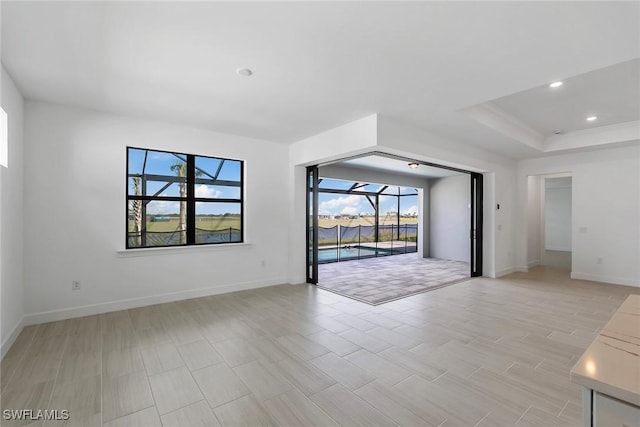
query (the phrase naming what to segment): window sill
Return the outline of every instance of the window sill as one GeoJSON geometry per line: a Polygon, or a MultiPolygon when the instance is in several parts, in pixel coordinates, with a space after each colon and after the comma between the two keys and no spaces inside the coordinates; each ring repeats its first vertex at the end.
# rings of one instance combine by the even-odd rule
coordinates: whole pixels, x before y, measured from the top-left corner
{"type": "Polygon", "coordinates": [[[170,255],[182,253],[193,253],[218,251],[227,249],[246,248],[253,245],[250,243],[245,242],[241,243],[231,243],[215,245],[197,245],[185,246],[163,247],[138,248],[132,249],[125,249],[117,250],[116,254],[120,257],[126,258],[131,257],[152,256],[159,255],[170,255]]]}

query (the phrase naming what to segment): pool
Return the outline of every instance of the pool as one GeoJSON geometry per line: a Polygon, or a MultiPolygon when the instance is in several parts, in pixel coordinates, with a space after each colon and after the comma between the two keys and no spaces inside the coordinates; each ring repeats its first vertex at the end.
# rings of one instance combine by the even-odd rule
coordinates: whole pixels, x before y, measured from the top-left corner
{"type": "Polygon", "coordinates": [[[318,249],[318,262],[322,263],[351,260],[361,258],[366,258],[380,256],[392,255],[394,252],[390,249],[375,248],[363,246],[346,246],[339,248],[328,248],[318,249]]]}

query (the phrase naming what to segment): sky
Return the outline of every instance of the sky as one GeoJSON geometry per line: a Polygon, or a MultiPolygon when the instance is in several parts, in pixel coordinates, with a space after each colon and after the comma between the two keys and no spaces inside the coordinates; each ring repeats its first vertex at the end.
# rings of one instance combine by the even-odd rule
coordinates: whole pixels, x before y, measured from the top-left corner
{"type": "MultiPolygon", "coordinates": [[[[345,195],[329,193],[319,193],[319,198],[318,213],[321,215],[347,215],[374,214],[374,209],[364,195],[345,195]]],[[[379,199],[380,205],[380,213],[383,215],[389,212],[394,212],[398,211],[397,202],[396,196],[387,196],[381,195],[379,199]]],[[[402,196],[400,210],[401,214],[410,214],[418,212],[417,204],[417,196],[402,196]]]]}
{"type": "MultiPolygon", "coordinates": [[[[148,150],[145,172],[149,174],[176,176],[175,172],[170,167],[181,160],[171,153],[148,150]]],[[[240,198],[240,187],[233,187],[216,185],[196,184],[195,197],[218,198],[240,198]]],[[[240,213],[240,203],[217,203],[197,202],[196,207],[196,215],[209,214],[240,213]]],[[[147,206],[147,213],[153,215],[179,214],[179,202],[171,201],[152,201],[147,206]]],[[[238,181],[240,177],[240,161],[226,160],[218,176],[220,180],[238,181]]],[[[129,173],[142,173],[145,149],[129,148],[129,173]]],[[[215,176],[220,163],[220,159],[196,156],[196,167],[209,174],[215,176]]],[[[152,196],[164,186],[167,182],[148,181],[146,195],[152,196]]],[[[179,183],[173,183],[159,195],[161,196],[179,196],[179,183]]],[[[130,194],[133,194],[133,180],[129,178],[128,186],[130,194]]],[[[202,178],[208,178],[205,174],[202,178]]]]}
{"type": "MultiPolygon", "coordinates": [[[[344,195],[328,193],[319,193],[319,215],[348,215],[373,214],[373,208],[364,196],[358,195],[344,195]]],[[[175,172],[170,167],[181,160],[173,154],[165,152],[148,150],[145,172],[151,174],[175,176],[175,172]]],[[[216,185],[196,184],[195,197],[214,198],[240,198],[240,188],[216,185]]],[[[196,207],[196,215],[209,214],[240,213],[240,203],[215,203],[197,202],[196,207]]],[[[153,215],[179,214],[179,202],[169,201],[152,201],[147,206],[147,213],[153,215]]],[[[218,176],[220,180],[239,181],[241,161],[232,160],[226,160],[218,176]]],[[[129,174],[141,173],[143,168],[145,149],[128,148],[129,174]]],[[[196,156],[196,167],[209,174],[215,176],[221,160],[213,158],[196,156]]],[[[406,196],[401,198],[400,214],[417,214],[417,196],[406,196]]],[[[380,195],[380,214],[398,211],[396,196],[380,195]]],[[[323,179],[319,188],[329,188],[348,189],[354,183],[346,181],[323,179]]],[[[167,182],[148,181],[146,195],[153,195],[164,186],[167,182]]],[[[179,183],[173,183],[159,195],[161,196],[179,196],[179,183]]],[[[382,186],[378,184],[370,184],[361,189],[368,191],[378,191],[382,186]]],[[[386,192],[397,194],[398,187],[389,187],[386,192]]],[[[129,192],[133,195],[133,179],[129,178],[129,192]]],[[[400,188],[401,193],[415,192],[414,189],[400,188]]]]}

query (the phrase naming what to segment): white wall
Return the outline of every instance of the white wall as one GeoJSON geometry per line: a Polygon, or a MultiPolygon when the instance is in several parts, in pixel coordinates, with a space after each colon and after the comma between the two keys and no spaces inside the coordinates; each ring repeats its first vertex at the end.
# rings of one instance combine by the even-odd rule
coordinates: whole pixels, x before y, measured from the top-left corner
{"type": "Polygon", "coordinates": [[[25,300],[29,323],[158,302],[286,282],[288,230],[287,146],[279,144],[189,128],[37,102],[27,102],[25,110],[25,155],[28,160],[25,167],[25,269],[25,300]],[[145,250],[124,252],[126,145],[245,160],[246,181],[245,212],[246,244],[145,250]],[[73,279],[81,280],[82,290],[71,291],[73,279]]]}
{"type": "Polygon", "coordinates": [[[541,177],[537,176],[528,176],[528,185],[527,214],[528,218],[527,225],[527,268],[538,266],[541,262],[541,228],[542,224],[541,219],[541,177]]]}
{"type": "Polygon", "coordinates": [[[518,229],[518,263],[526,269],[527,227],[527,176],[558,173],[572,173],[572,277],[590,280],[636,286],[640,285],[640,146],[634,146],[561,155],[520,161],[518,179],[520,201],[518,229]]]}
{"type": "Polygon", "coordinates": [[[23,99],[3,65],[1,72],[1,105],[7,114],[8,120],[8,167],[0,166],[0,228],[0,257],[1,261],[0,270],[0,305],[1,309],[0,328],[1,356],[5,354],[21,330],[24,312],[23,285],[23,241],[22,236],[23,222],[23,99]]]}
{"type": "Polygon", "coordinates": [[[430,189],[429,193],[430,205],[430,256],[436,258],[459,261],[470,262],[470,212],[470,178],[468,174],[460,175],[430,180],[430,189]]]}
{"type": "Polygon", "coordinates": [[[556,251],[571,251],[571,181],[570,177],[563,178],[549,178],[545,179],[545,202],[544,213],[545,249],[556,251]]]}

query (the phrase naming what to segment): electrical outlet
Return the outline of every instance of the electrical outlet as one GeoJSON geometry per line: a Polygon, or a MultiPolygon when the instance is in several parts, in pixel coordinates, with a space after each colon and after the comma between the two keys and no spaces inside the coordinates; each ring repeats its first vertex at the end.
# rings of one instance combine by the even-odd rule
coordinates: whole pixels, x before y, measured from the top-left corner
{"type": "Polygon", "coordinates": [[[72,290],[79,290],[81,289],[81,285],[80,281],[76,280],[72,281],[72,290]]]}

